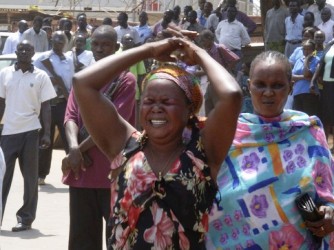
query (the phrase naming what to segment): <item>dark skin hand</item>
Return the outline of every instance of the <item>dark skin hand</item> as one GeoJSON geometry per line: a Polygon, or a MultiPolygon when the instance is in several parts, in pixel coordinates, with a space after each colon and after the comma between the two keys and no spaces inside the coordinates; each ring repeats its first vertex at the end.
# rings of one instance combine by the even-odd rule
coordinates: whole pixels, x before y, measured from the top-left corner
{"type": "MultiPolygon", "coordinates": [[[[172,62],[177,60],[181,60],[188,64],[189,65],[194,65],[196,64],[193,53],[192,52],[188,47],[187,51],[182,52],[177,50],[175,51],[171,54],[166,51],[170,51],[170,46],[165,43],[167,42],[161,42],[161,44],[165,44],[165,48],[164,46],[158,46],[154,48],[154,56],[158,61],[167,62],[172,62]],[[189,50],[188,54],[186,52],[189,50]],[[184,55],[189,54],[186,56],[184,55]]],[[[194,39],[194,38],[198,36],[198,33],[193,31],[183,30],[176,30],[171,28],[167,28],[164,32],[169,35],[173,37],[184,38],[190,41],[194,39]]],[[[170,40],[170,43],[178,43],[174,40],[170,40]]],[[[186,50],[187,46],[185,46],[186,50]]]]}
{"type": "Polygon", "coordinates": [[[66,175],[72,170],[74,174],[76,180],[79,179],[79,175],[80,169],[83,171],[87,170],[84,168],[83,167],[83,158],[79,147],[74,147],[69,150],[69,154],[62,160],[62,170],[64,175],[66,175]]]}
{"type": "Polygon", "coordinates": [[[41,138],[40,143],[40,148],[43,149],[49,148],[51,144],[50,131],[51,112],[51,109],[49,101],[46,101],[41,104],[41,114],[43,126],[44,129],[43,130],[44,132],[41,138]]]}
{"type": "Polygon", "coordinates": [[[198,33],[194,31],[184,30],[174,29],[169,27],[162,31],[168,34],[172,37],[175,36],[173,37],[183,38],[187,38],[191,40],[195,39],[198,35],[198,33]]]}
{"type": "Polygon", "coordinates": [[[333,226],[334,220],[334,209],[328,206],[320,206],[319,209],[319,213],[324,216],[323,219],[319,220],[315,222],[305,221],[305,224],[308,229],[315,235],[319,237],[324,237],[333,232],[334,230],[334,224],[333,226]]]}
{"type": "Polygon", "coordinates": [[[86,168],[90,166],[93,162],[92,161],[89,157],[84,157],[86,156],[82,154],[92,147],[96,145],[95,144],[91,138],[90,135],[88,138],[83,141],[80,145],[70,148],[69,153],[62,161],[62,170],[64,175],[66,175],[72,170],[74,174],[76,180],[79,179],[79,175],[80,171],[86,171],[86,168]]]}
{"type": "Polygon", "coordinates": [[[86,171],[86,167],[90,166],[93,162],[87,157],[83,154],[92,147],[96,145],[95,144],[89,135],[84,141],[82,141],[79,145],[78,140],[78,136],[79,130],[76,124],[72,121],[68,121],[65,126],[65,130],[67,138],[69,145],[69,152],[66,156],[62,161],[62,170],[64,175],[66,175],[72,170],[76,179],[79,179],[80,175],[80,171],[86,171]]]}

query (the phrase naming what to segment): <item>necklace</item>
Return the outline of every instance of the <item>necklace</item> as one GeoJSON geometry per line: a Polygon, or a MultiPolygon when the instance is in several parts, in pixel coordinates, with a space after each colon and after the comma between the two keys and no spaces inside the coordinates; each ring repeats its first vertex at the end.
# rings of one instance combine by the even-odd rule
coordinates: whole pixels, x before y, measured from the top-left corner
{"type": "Polygon", "coordinates": [[[183,150],[184,149],[184,145],[182,144],[183,143],[179,144],[175,150],[171,153],[163,167],[159,169],[159,171],[155,170],[157,169],[153,170],[155,169],[152,167],[156,165],[153,159],[156,159],[154,152],[153,152],[151,147],[148,147],[148,150],[149,156],[152,161],[153,165],[150,165],[151,168],[154,173],[155,173],[159,180],[159,182],[162,178],[168,171],[166,171],[170,166],[171,164],[176,158],[183,150]]]}

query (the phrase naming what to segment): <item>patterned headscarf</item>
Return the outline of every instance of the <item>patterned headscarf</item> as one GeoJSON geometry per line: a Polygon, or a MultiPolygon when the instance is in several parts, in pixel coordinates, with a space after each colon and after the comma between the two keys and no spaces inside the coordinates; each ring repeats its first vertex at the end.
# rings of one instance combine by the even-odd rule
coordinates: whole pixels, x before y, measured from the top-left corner
{"type": "Polygon", "coordinates": [[[165,79],[173,81],[175,83],[182,89],[191,105],[193,114],[197,114],[199,111],[203,101],[203,96],[201,91],[199,79],[195,76],[189,73],[181,68],[174,65],[164,65],[147,74],[143,81],[142,85],[142,89],[145,89],[149,81],[156,79],[165,79]]]}

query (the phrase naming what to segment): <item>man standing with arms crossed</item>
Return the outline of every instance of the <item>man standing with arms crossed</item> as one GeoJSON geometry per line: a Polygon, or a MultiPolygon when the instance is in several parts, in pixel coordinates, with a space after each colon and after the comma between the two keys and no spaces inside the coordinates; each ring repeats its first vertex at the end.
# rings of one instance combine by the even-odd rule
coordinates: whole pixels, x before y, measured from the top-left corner
{"type": "Polygon", "coordinates": [[[41,127],[39,116],[41,114],[44,130],[40,140],[40,147],[47,148],[50,144],[50,105],[49,100],[56,96],[53,86],[47,74],[43,71],[37,68],[32,65],[32,58],[34,54],[34,48],[26,39],[18,44],[16,52],[17,58],[17,63],[12,66],[7,67],[0,71],[0,116],[3,120],[4,127],[2,132],[1,143],[5,158],[6,164],[6,170],[3,183],[2,202],[3,214],[14,173],[15,161],[19,159],[20,168],[24,181],[24,194],[23,198],[24,204],[16,213],[18,224],[12,228],[13,232],[28,230],[35,218],[36,214],[38,195],[38,162],[39,140],[39,131],[41,127]]]}

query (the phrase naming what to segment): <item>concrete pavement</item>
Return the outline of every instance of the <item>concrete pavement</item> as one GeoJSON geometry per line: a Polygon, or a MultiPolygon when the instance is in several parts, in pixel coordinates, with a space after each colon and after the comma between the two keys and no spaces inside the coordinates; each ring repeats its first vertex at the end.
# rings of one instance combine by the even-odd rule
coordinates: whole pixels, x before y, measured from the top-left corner
{"type": "Polygon", "coordinates": [[[61,179],[61,161],[65,154],[64,150],[54,150],[50,176],[46,177],[46,186],[39,186],[39,194],[37,214],[31,230],[20,232],[12,232],[11,228],[16,225],[16,212],[22,204],[23,196],[23,180],[17,163],[16,165],[12,186],[9,194],[0,235],[0,250],[7,250],[65,250],[67,249],[69,224],[69,207],[68,186],[62,184],[61,179]]]}

